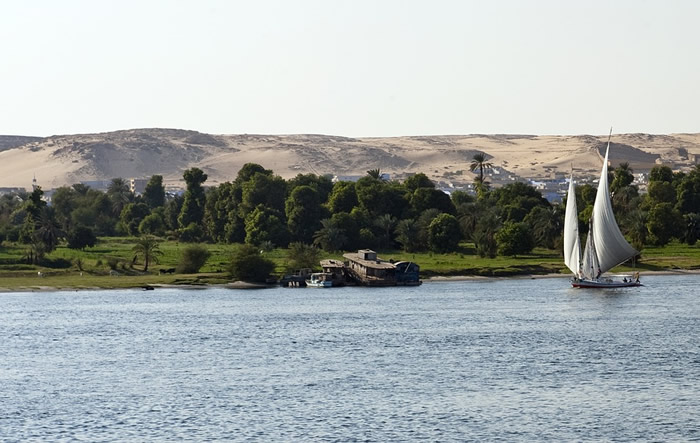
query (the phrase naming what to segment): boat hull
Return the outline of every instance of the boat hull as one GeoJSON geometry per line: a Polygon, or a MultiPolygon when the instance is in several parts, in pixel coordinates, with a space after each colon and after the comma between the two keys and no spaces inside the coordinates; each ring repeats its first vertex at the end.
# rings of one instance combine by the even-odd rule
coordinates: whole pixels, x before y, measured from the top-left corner
{"type": "Polygon", "coordinates": [[[630,281],[626,282],[622,281],[606,280],[588,280],[582,279],[580,280],[572,280],[571,283],[574,288],[616,288],[635,287],[644,286],[638,281],[630,281]]]}

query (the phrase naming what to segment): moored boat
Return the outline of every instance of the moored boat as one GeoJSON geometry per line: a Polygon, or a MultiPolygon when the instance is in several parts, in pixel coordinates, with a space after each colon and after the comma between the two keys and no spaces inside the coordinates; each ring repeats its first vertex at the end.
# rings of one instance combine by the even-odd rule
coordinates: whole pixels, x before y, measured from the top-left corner
{"type": "Polygon", "coordinates": [[[333,287],[333,279],[332,274],[323,272],[319,273],[312,273],[309,278],[306,282],[307,287],[328,288],[333,287]]]}

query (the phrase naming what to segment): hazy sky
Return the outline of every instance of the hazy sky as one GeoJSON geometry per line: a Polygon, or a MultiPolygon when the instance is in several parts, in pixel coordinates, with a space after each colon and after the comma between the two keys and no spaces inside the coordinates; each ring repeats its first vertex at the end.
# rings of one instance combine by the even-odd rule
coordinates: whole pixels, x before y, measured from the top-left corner
{"type": "Polygon", "coordinates": [[[405,1],[261,0],[239,1],[93,1],[5,1],[0,7],[0,134],[41,136],[149,127],[172,127],[215,133],[319,133],[350,136],[375,136],[492,133],[563,134],[606,134],[611,124],[616,132],[700,132],[700,1],[578,1],[570,0],[536,1],[405,1]]]}

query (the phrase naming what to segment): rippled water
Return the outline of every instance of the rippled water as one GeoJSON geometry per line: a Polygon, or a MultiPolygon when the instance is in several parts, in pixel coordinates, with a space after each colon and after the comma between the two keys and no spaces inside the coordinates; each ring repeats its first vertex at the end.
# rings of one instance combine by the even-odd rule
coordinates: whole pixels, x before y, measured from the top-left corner
{"type": "Polygon", "coordinates": [[[700,339],[699,276],[657,276],[644,279],[648,287],[605,291],[569,289],[566,279],[506,280],[430,283],[417,288],[272,289],[260,291],[208,290],[100,291],[0,294],[0,440],[257,440],[261,441],[560,440],[700,440],[700,339]]]}

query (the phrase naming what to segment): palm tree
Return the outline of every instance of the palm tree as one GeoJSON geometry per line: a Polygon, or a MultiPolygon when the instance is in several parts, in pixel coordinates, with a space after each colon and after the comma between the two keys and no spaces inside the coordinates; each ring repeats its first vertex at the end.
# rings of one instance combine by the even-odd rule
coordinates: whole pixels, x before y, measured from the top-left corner
{"type": "Polygon", "coordinates": [[[108,189],[107,194],[112,204],[112,210],[114,215],[119,216],[122,210],[133,198],[130,188],[126,181],[122,178],[113,178],[108,189]]]}
{"type": "Polygon", "coordinates": [[[646,212],[636,209],[626,214],[623,219],[624,221],[623,225],[627,234],[632,241],[632,245],[640,252],[645,245],[649,231],[647,227],[648,216],[646,212]]]}
{"type": "Polygon", "coordinates": [[[563,229],[563,216],[560,205],[556,205],[548,208],[542,206],[534,207],[525,219],[532,227],[534,236],[538,245],[551,249],[554,247],[555,240],[561,233],[563,229]]]}
{"type": "Polygon", "coordinates": [[[378,168],[374,169],[371,169],[367,171],[367,174],[371,177],[375,179],[380,180],[382,179],[382,174],[380,169],[378,168]]]}
{"type": "Polygon", "coordinates": [[[53,252],[58,244],[61,238],[65,237],[65,233],[61,230],[60,226],[53,216],[53,211],[47,207],[43,207],[41,211],[39,219],[35,222],[34,235],[37,241],[41,242],[44,246],[44,251],[47,253],[53,252]]]}
{"type": "Polygon", "coordinates": [[[473,172],[478,169],[479,171],[479,179],[478,177],[479,182],[483,184],[484,182],[483,178],[485,169],[489,169],[493,168],[493,164],[486,161],[486,156],[483,152],[479,152],[473,156],[473,159],[470,165],[470,171],[473,172]]]}
{"type": "Polygon", "coordinates": [[[144,272],[147,272],[150,262],[159,263],[159,256],[163,255],[163,253],[159,248],[158,238],[152,236],[144,236],[139,238],[132,249],[135,253],[134,257],[136,260],[139,256],[143,256],[144,268],[144,272]]]}
{"type": "Polygon", "coordinates": [[[335,225],[331,219],[324,219],[320,221],[322,226],[313,236],[313,244],[327,251],[336,251],[341,249],[347,241],[347,237],[345,234],[345,230],[335,225]]]}
{"type": "Polygon", "coordinates": [[[397,219],[389,214],[384,214],[379,216],[375,222],[375,224],[382,232],[381,243],[383,247],[391,246],[392,242],[392,233],[397,223],[397,219]]]}

